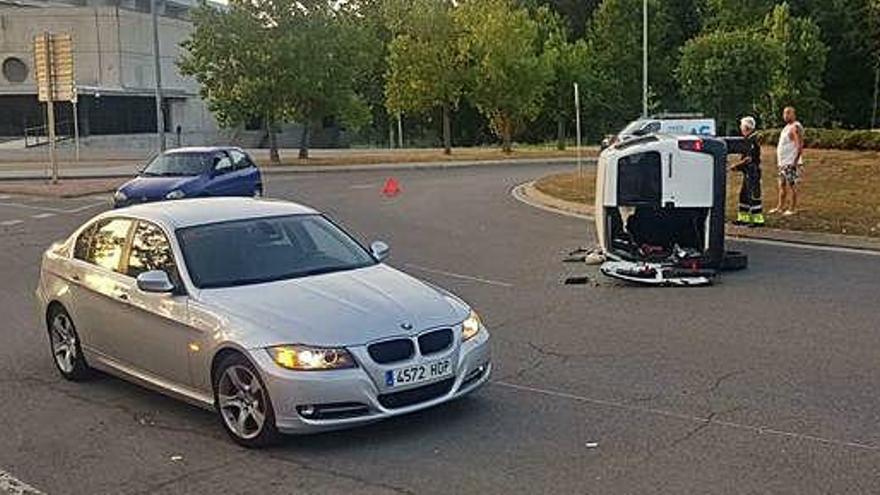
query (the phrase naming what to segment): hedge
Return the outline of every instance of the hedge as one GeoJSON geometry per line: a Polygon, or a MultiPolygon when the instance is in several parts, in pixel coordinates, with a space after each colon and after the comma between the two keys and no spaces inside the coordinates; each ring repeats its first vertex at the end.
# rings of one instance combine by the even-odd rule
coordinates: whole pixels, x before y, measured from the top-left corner
{"type": "MultiPolygon", "coordinates": [[[[867,150],[880,151],[880,131],[860,130],[826,129],[811,128],[807,127],[805,131],[805,145],[809,148],[852,150],[867,150]]],[[[781,131],[780,129],[768,129],[760,132],[760,136],[764,144],[771,145],[776,145],[781,131]]]]}

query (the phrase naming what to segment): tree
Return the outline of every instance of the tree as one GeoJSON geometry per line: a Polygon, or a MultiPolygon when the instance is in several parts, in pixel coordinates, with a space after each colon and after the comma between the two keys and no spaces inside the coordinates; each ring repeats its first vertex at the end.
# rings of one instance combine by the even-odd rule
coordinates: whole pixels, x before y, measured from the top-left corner
{"type": "Polygon", "coordinates": [[[401,9],[390,14],[389,23],[394,36],[389,45],[388,70],[386,85],[387,106],[390,113],[411,112],[422,114],[440,108],[442,113],[442,130],[444,153],[451,154],[451,111],[457,107],[464,89],[465,75],[464,60],[459,51],[461,32],[452,15],[453,4],[452,0],[409,0],[406,9],[401,9]]]}
{"type": "Polygon", "coordinates": [[[584,36],[591,17],[601,2],[601,0],[520,0],[520,4],[531,9],[546,7],[559,15],[565,24],[567,31],[571,31],[572,39],[579,39],[584,36]]]}
{"type": "Polygon", "coordinates": [[[539,35],[542,47],[542,55],[552,70],[553,77],[548,86],[548,91],[542,113],[556,123],[557,137],[557,149],[564,150],[567,134],[567,124],[573,117],[573,84],[578,83],[580,87],[589,88],[590,72],[588,65],[589,58],[585,40],[569,41],[570,32],[563,18],[546,7],[540,7],[534,10],[533,16],[539,25],[539,35]]]}
{"type": "Polygon", "coordinates": [[[706,0],[703,15],[704,32],[722,30],[753,28],[759,25],[764,18],[775,6],[777,0],[706,0]]]}
{"type": "Polygon", "coordinates": [[[683,94],[696,105],[694,109],[706,112],[719,120],[722,129],[734,127],[737,119],[746,114],[753,114],[763,98],[772,88],[774,71],[781,63],[783,56],[781,47],[761,33],[753,30],[726,30],[712,32],[694,38],[684,46],[677,72],[677,77],[682,87],[683,94]]]}
{"type": "Polygon", "coordinates": [[[545,58],[541,56],[538,35],[538,26],[525,8],[515,6],[511,0],[465,0],[454,10],[456,22],[465,29],[459,45],[470,67],[468,95],[472,102],[489,121],[494,132],[502,141],[502,149],[506,152],[512,152],[512,138],[525,124],[533,120],[540,112],[547,86],[552,78],[552,69],[545,58]]]}
{"type": "Polygon", "coordinates": [[[262,19],[257,8],[252,3],[233,0],[225,11],[203,4],[191,12],[195,29],[190,38],[182,43],[185,52],[178,63],[182,74],[194,77],[200,85],[200,93],[222,126],[231,127],[259,118],[263,120],[269,136],[271,161],[280,162],[274,130],[277,124],[293,117],[294,109],[286,87],[286,72],[282,64],[284,48],[279,36],[279,27],[262,19]]]}
{"type": "Polygon", "coordinates": [[[360,76],[370,64],[369,57],[373,50],[363,48],[371,46],[374,40],[362,29],[355,11],[333,0],[282,0],[288,4],[280,21],[283,32],[284,57],[282,61],[294,104],[296,118],[303,124],[303,133],[300,142],[299,159],[308,159],[310,128],[327,118],[332,117],[351,127],[357,128],[369,122],[369,109],[355,89],[360,76]]]}
{"type": "Polygon", "coordinates": [[[256,117],[263,118],[269,135],[272,161],[280,161],[274,131],[277,125],[295,119],[304,125],[299,158],[308,158],[309,128],[324,118],[333,116],[352,126],[361,125],[369,119],[368,110],[354,88],[362,68],[367,65],[369,37],[361,30],[350,9],[331,0],[233,0],[222,10],[203,5],[193,12],[194,32],[183,44],[186,52],[179,63],[182,73],[194,77],[201,85],[201,92],[222,125],[230,126],[249,121],[256,117]]]}
{"type": "Polygon", "coordinates": [[[781,124],[781,108],[790,105],[796,106],[803,120],[817,122],[826,112],[828,105],[822,98],[822,93],[828,48],[822,41],[820,28],[815,22],[808,18],[793,17],[788,3],[781,3],[764,19],[764,28],[769,39],[779,45],[782,50],[781,63],[773,70],[773,81],[767,100],[767,104],[762,110],[763,120],[769,124],[777,125],[781,124]]]}

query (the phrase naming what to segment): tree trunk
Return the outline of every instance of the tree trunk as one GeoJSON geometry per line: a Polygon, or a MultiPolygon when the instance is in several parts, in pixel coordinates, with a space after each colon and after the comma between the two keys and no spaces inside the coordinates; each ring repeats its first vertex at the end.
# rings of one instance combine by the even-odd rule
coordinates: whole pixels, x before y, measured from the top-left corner
{"type": "Polygon", "coordinates": [[[561,151],[566,149],[566,131],[565,120],[564,116],[560,113],[557,117],[557,149],[561,151]]]}
{"type": "Polygon", "coordinates": [[[442,111],[442,123],[443,127],[442,131],[443,135],[444,154],[450,155],[452,151],[451,132],[450,112],[449,103],[444,103],[442,111]]]}
{"type": "Polygon", "coordinates": [[[266,121],[266,130],[269,143],[270,153],[270,161],[275,164],[280,164],[280,156],[277,144],[276,134],[274,124],[271,120],[267,118],[266,121]]]}
{"type": "Polygon", "coordinates": [[[501,125],[502,141],[502,151],[507,154],[512,153],[512,125],[510,120],[506,117],[502,117],[501,125]]]}
{"type": "Polygon", "coordinates": [[[302,130],[300,142],[299,153],[299,159],[304,160],[309,158],[309,146],[310,130],[309,132],[310,125],[307,123],[305,123],[302,130]]]}

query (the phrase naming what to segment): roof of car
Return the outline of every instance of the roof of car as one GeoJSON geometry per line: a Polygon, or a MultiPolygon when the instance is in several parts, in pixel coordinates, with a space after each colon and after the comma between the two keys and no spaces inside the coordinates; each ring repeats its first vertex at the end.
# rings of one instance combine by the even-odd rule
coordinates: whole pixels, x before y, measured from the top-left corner
{"type": "Polygon", "coordinates": [[[215,197],[213,198],[197,198],[163,201],[139,204],[107,212],[104,216],[130,216],[161,223],[172,229],[236,220],[276,216],[315,214],[319,212],[309,207],[288,201],[258,199],[242,197],[215,197]]]}
{"type": "Polygon", "coordinates": [[[231,150],[231,149],[240,150],[240,148],[233,146],[194,146],[192,147],[186,147],[176,148],[165,151],[165,154],[188,153],[209,153],[218,151],[231,150]]]}

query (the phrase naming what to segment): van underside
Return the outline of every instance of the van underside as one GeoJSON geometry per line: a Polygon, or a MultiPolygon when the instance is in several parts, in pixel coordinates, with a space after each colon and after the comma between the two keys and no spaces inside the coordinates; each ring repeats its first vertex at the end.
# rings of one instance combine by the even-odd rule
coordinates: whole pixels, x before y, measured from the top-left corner
{"type": "Polygon", "coordinates": [[[636,282],[664,285],[702,285],[710,283],[715,274],[715,270],[707,266],[711,264],[707,254],[708,244],[707,230],[711,208],[663,208],[652,206],[612,207],[606,212],[608,239],[607,262],[602,268],[603,273],[610,276],[636,282]]]}

